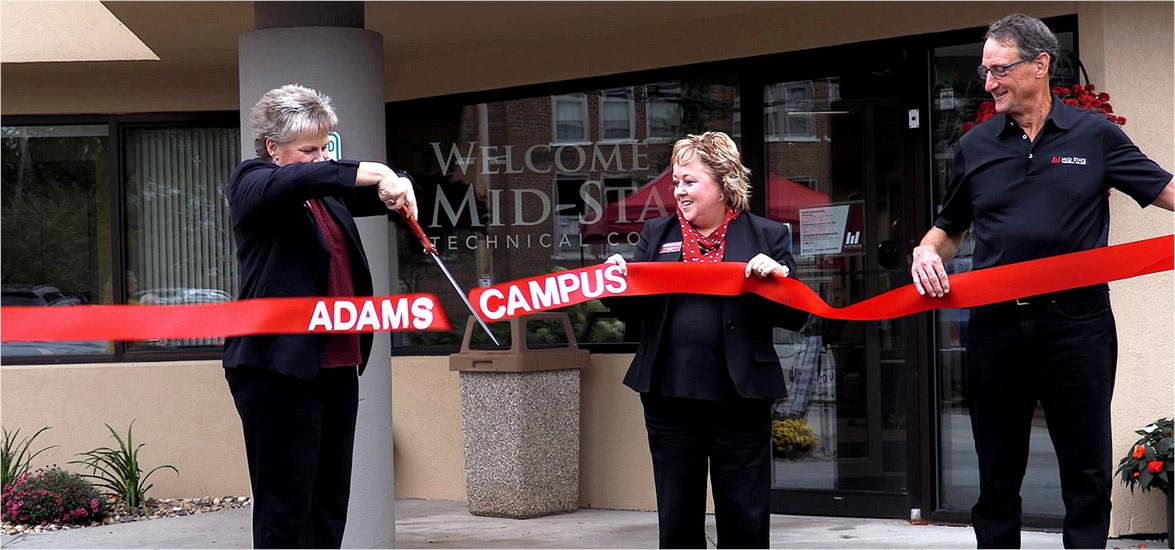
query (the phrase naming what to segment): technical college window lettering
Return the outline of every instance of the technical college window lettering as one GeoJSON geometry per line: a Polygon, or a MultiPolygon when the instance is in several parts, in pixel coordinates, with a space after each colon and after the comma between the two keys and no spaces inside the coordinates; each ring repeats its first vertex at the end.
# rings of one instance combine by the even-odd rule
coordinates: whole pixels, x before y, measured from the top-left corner
{"type": "MultiPolygon", "coordinates": [[[[728,82],[684,80],[556,95],[542,95],[489,103],[454,105],[431,100],[426,107],[409,103],[390,106],[389,160],[415,177],[422,223],[461,285],[466,288],[599,263],[613,253],[631,254],[646,220],[675,213],[668,163],[673,142],[687,133],[718,130],[730,132],[737,111],[737,87],[728,82]]],[[[446,312],[464,312],[464,306],[435,274],[435,267],[407,237],[397,236],[396,292],[429,292],[438,296],[446,312]]],[[[625,328],[597,301],[568,309],[579,341],[590,345],[626,341],[625,328]]],[[[468,316],[453,313],[453,334],[403,333],[403,344],[411,347],[456,346],[468,316]]]]}

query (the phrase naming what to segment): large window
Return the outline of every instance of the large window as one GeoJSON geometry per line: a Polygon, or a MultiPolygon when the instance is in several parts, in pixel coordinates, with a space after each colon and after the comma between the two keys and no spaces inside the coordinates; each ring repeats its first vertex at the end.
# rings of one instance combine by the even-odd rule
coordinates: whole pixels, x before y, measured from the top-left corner
{"type": "MultiPolygon", "coordinates": [[[[234,298],[237,286],[236,262],[223,191],[224,182],[240,157],[239,133],[234,116],[211,123],[125,122],[116,117],[85,124],[7,124],[3,126],[2,253],[0,264],[4,305],[68,306],[86,304],[188,304],[227,301],[234,298]]],[[[122,360],[128,353],[167,352],[160,358],[175,357],[178,351],[218,352],[221,339],[127,342],[12,342],[0,346],[4,359],[49,361],[122,360]]]]}
{"type": "Polygon", "coordinates": [[[839,88],[834,80],[823,79],[818,81],[806,81],[786,82],[765,87],[764,121],[767,141],[809,141],[817,139],[813,114],[827,114],[827,104],[838,100],[839,88]],[[815,97],[817,87],[823,92],[819,98],[815,97]],[[819,104],[820,110],[816,111],[819,104]]]}
{"type": "Polygon", "coordinates": [[[601,140],[607,141],[630,140],[634,138],[634,116],[635,112],[632,88],[622,88],[602,91],[600,98],[600,115],[601,127],[600,134],[601,140]]]}
{"type": "MultiPolygon", "coordinates": [[[[113,303],[111,242],[109,128],[106,124],[3,127],[2,192],[0,196],[0,218],[3,228],[0,274],[4,305],[63,307],[72,305],[113,303]]],[[[90,341],[86,342],[13,342],[0,345],[3,357],[105,354],[112,349],[110,342],[90,341]]]]}
{"type": "MultiPolygon", "coordinates": [[[[237,268],[224,188],[226,178],[240,158],[239,131],[235,128],[138,128],[126,130],[124,141],[124,165],[126,189],[126,210],[127,304],[195,304],[231,301],[237,290],[237,268]]],[[[128,344],[134,349],[183,348],[220,345],[224,342],[220,338],[137,342],[128,344]]]]}
{"type": "MultiPolygon", "coordinates": [[[[550,95],[539,93],[510,100],[472,104],[446,103],[441,100],[390,105],[389,158],[397,166],[409,170],[417,180],[423,229],[438,240],[438,249],[463,288],[496,283],[562,269],[597,264],[614,252],[630,256],[645,220],[674,213],[668,162],[673,141],[685,134],[713,130],[731,132],[738,109],[734,80],[711,79],[662,82],[634,82],[632,87],[616,87],[550,95]]],[[[404,333],[405,353],[452,352],[467,321],[463,305],[410,238],[401,237],[394,274],[400,292],[430,292],[438,296],[456,329],[452,334],[404,333]]],[[[625,340],[624,327],[595,301],[569,310],[580,342],[600,346],[625,340]]]]}
{"type": "MultiPolygon", "coordinates": [[[[681,137],[680,129],[683,119],[683,97],[680,82],[665,82],[645,86],[647,113],[647,134],[650,139],[675,139],[681,137]]],[[[732,120],[732,135],[734,125],[732,120]]]]}
{"type": "Polygon", "coordinates": [[[587,141],[589,127],[587,97],[582,93],[552,96],[553,124],[553,143],[575,143],[587,141]]]}

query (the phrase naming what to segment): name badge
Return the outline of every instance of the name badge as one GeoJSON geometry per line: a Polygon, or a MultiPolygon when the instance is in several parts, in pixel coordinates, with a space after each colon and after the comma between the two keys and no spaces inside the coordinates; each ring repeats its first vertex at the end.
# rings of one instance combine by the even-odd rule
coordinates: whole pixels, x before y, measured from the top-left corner
{"type": "Polygon", "coordinates": [[[676,241],[674,242],[667,242],[662,244],[659,250],[660,254],[668,253],[681,252],[682,242],[680,241],[676,241]]]}

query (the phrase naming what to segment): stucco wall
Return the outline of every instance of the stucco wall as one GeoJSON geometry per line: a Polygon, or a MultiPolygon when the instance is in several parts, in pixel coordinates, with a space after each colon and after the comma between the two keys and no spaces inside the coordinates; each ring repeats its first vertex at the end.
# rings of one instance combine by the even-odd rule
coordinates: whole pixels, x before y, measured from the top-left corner
{"type": "MultiPolygon", "coordinates": [[[[393,430],[397,497],[457,500],[465,500],[463,441],[458,373],[449,371],[447,357],[401,357],[393,360],[393,430]]],[[[651,463],[648,453],[641,406],[637,394],[622,385],[621,380],[631,358],[628,354],[592,355],[592,366],[583,369],[581,378],[580,457],[580,505],[584,507],[655,510],[651,463]]]]}
{"type": "MultiPolygon", "coordinates": [[[[170,463],[180,469],[179,477],[167,471],[155,474],[151,495],[159,498],[250,494],[239,422],[218,361],[185,362],[15,366],[0,366],[0,413],[4,428],[28,433],[44,426],[53,426],[36,440],[36,448],[59,445],[37,458],[36,466],[55,464],[74,470],[68,463],[75,453],[114,443],[102,423],[109,423],[122,433],[133,418],[136,441],[147,443],[140,456],[146,466],[170,463]]],[[[397,497],[465,500],[463,441],[457,372],[448,371],[448,356],[396,357],[392,359],[394,468],[397,497]]],[[[639,398],[620,383],[631,354],[592,355],[592,366],[582,371],[581,412],[580,504],[586,507],[655,510],[651,468],[639,398]]]]}
{"type": "MultiPolygon", "coordinates": [[[[1145,154],[1169,171],[1175,170],[1175,143],[1171,132],[1175,105],[1173,70],[1173,7],[1172,3],[1147,3],[1081,4],[1079,11],[1079,33],[1082,57],[1092,80],[1103,90],[1111,93],[1116,112],[1128,119],[1124,129],[1145,154]]],[[[1115,458],[1122,456],[1138,436],[1133,432],[1158,417],[1173,417],[1175,382],[1172,353],[1173,304],[1175,300],[1175,276],[1167,272],[1110,284],[1120,343],[1118,369],[1112,412],[1115,458]]],[[[1110,535],[1165,532],[1165,507],[1160,493],[1133,493],[1115,481],[1110,535]]],[[[1111,200],[1111,244],[1170,234],[1175,228],[1172,213],[1153,207],[1142,209],[1130,198],[1116,191],[1111,200]]]]}
{"type": "MultiPolygon", "coordinates": [[[[368,5],[367,28],[396,35],[385,38],[385,99],[392,101],[611,74],[963,28],[981,26],[1009,12],[1020,11],[1042,17],[1076,13],[1079,2],[752,2],[730,10],[717,7],[689,21],[667,15],[673,6],[660,2],[626,2],[608,9],[605,3],[588,3],[570,7],[583,17],[565,17],[559,32],[551,32],[546,21],[520,27],[511,11],[476,2],[441,13],[452,14],[443,29],[417,25],[399,15],[397,3],[368,5]],[[409,54],[394,48],[397,40],[409,40],[415,46],[409,54]],[[473,33],[486,39],[462,43],[459,38],[473,33]],[[623,20],[608,16],[608,10],[624,10],[623,20]]],[[[160,56],[160,61],[47,63],[5,63],[1,69],[2,114],[99,113],[237,110],[237,58],[225,55],[225,48],[235,49],[235,35],[252,29],[252,11],[246,3],[204,2],[157,9],[154,22],[150,13],[128,13],[127,7],[116,7],[115,12],[127,17],[132,29],[160,56]],[[180,28],[175,28],[173,9],[196,9],[180,28]]]]}
{"type": "MultiPolygon", "coordinates": [[[[519,40],[427,57],[387,56],[385,97],[392,100],[551,81],[976,26],[1016,10],[1042,17],[1077,12],[1081,55],[1096,84],[1112,93],[1117,111],[1129,119],[1125,129],[1143,151],[1169,170],[1175,169],[1173,125],[1172,3],[943,3],[764,3],[761,9],[729,16],[718,11],[704,23],[713,41],[692,40],[690,29],[659,23],[657,4],[648,6],[644,24],[611,32],[585,27],[568,29],[563,37],[536,44],[519,40]]],[[[103,421],[122,428],[134,417],[147,463],[172,462],[182,474],[157,473],[156,496],[240,494],[248,488],[238,423],[216,362],[3,367],[3,425],[8,428],[53,425],[39,443],[63,445],[42,457],[62,465],[76,452],[107,443],[103,421]]],[[[166,61],[3,65],[1,110],[5,114],[48,113],[65,114],[238,109],[237,66],[169,66],[166,61]]],[[[460,423],[455,374],[447,371],[444,357],[395,358],[393,368],[395,461],[398,496],[463,499],[460,423]]],[[[598,356],[583,378],[581,503],[588,506],[652,508],[651,478],[638,400],[619,383],[627,356],[598,356]]],[[[1159,416],[1171,416],[1173,388],[1172,335],[1175,278],[1168,272],[1111,285],[1121,341],[1114,415],[1115,453],[1124,453],[1139,427],[1159,416]]],[[[1119,192],[1112,198],[1112,242],[1122,242],[1173,232],[1172,214],[1152,208],[1143,210],[1119,192]]],[[[1115,484],[1112,534],[1160,532],[1164,514],[1160,495],[1134,495],[1115,484]]],[[[214,13],[196,23],[224,26],[214,13]]],[[[247,30],[252,22],[235,16],[230,22],[247,30]]],[[[233,10],[235,6],[213,4],[215,10],[233,10]]]]}
{"type": "MultiPolygon", "coordinates": [[[[692,22],[665,21],[664,11],[674,9],[661,2],[646,2],[633,9],[633,18],[646,22],[640,25],[618,26],[569,25],[561,35],[544,37],[541,43],[503,39],[477,49],[427,56],[403,57],[390,52],[386,58],[387,96],[390,101],[563,80],[782,52],[985,25],[1011,12],[1022,12],[1044,17],[1075,13],[1077,2],[762,2],[752,10],[725,10],[718,3],[704,19],[692,22]]],[[[493,25],[493,13],[485,13],[489,25],[493,25]]]]}
{"type": "Polygon", "coordinates": [[[156,486],[147,494],[159,498],[173,497],[250,495],[240,424],[219,361],[15,366],[0,366],[0,413],[4,429],[28,434],[44,426],[52,427],[36,439],[34,447],[59,446],[39,456],[36,466],[55,464],[77,472],[77,466],[66,464],[78,453],[102,446],[117,446],[103,424],[108,423],[124,437],[129,423],[134,420],[134,441],[146,444],[138,457],[146,470],[161,464],[172,464],[180,470],[178,476],[169,470],[155,473],[150,479],[156,486]]]}

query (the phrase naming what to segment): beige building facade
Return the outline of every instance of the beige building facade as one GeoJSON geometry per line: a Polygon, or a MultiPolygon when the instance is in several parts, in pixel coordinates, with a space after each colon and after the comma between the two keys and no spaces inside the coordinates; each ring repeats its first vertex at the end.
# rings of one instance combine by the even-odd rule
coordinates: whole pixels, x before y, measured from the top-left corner
{"type": "MultiPolygon", "coordinates": [[[[845,305],[909,282],[871,250],[924,233],[949,170],[949,149],[982,98],[972,85],[985,25],[1016,11],[1046,19],[1128,124],[1123,129],[1146,154],[1168,170],[1175,169],[1173,8],[1171,2],[558,2],[365,2],[364,27],[383,36],[388,160],[411,171],[421,186],[425,230],[456,245],[441,248],[462,285],[496,282],[600,262],[610,251],[625,251],[626,228],[602,242],[589,242],[587,223],[622,197],[640,197],[640,216],[659,213],[645,186],[659,176],[671,133],[704,126],[734,133],[759,174],[754,210],[801,228],[778,180],[805,187],[812,199],[797,206],[860,209],[867,251],[799,256],[801,278],[833,305],[845,305]],[[921,118],[917,129],[907,123],[912,110],[921,118]]],[[[240,109],[237,36],[255,30],[253,2],[4,2],[0,6],[3,29],[0,108],[5,129],[4,201],[27,194],[22,163],[55,186],[60,178],[92,178],[94,212],[73,223],[95,243],[85,250],[29,242],[33,220],[4,226],[4,285],[55,286],[90,303],[138,303],[146,291],[179,288],[235,292],[232,254],[213,182],[243,156],[234,129],[240,109]],[[188,221],[151,212],[162,190],[202,189],[210,206],[174,205],[210,216],[188,221]],[[198,159],[200,167],[182,175],[152,175],[153,158],[198,159]],[[43,280],[9,268],[10,257],[45,263],[43,280]],[[169,226],[194,220],[203,237],[159,237],[169,226]],[[174,243],[177,251],[172,264],[151,263],[174,243]],[[184,256],[204,263],[180,268],[184,256]],[[169,177],[193,187],[166,186],[169,177]]],[[[820,354],[809,403],[793,399],[777,407],[807,424],[821,442],[809,456],[776,458],[773,511],[965,521],[974,482],[957,367],[965,315],[930,313],[888,323],[811,324],[802,335],[780,334],[776,347],[793,388],[805,376],[799,354],[820,354]]],[[[59,464],[108,440],[103,422],[123,428],[133,419],[145,463],[173,463],[181,474],[157,473],[155,496],[237,495],[249,492],[239,425],[220,367],[215,340],[6,349],[0,374],[3,426],[25,432],[52,425],[37,442],[57,446],[38,461],[59,464]]],[[[447,369],[456,336],[404,334],[392,343],[390,371],[395,497],[465,500],[458,374],[447,369]]],[[[623,330],[586,329],[582,339],[593,355],[581,378],[580,505],[601,508],[654,510],[651,467],[638,395],[620,384],[635,347],[623,330]]],[[[1167,272],[1110,284],[1121,345],[1113,413],[1115,453],[1125,454],[1137,428],[1172,413],[1175,279],[1167,272]]],[[[391,291],[435,292],[454,321],[462,309],[392,225],[388,226],[391,291]]],[[[1110,244],[1172,233],[1172,215],[1112,194],[1110,244]]],[[[1115,484],[1112,536],[1165,530],[1162,495],[1133,493],[1115,484]]],[[[1059,526],[1061,508],[1054,461],[1032,463],[1025,489],[1029,525],[1059,526]]],[[[582,321],[613,322],[585,310],[582,321]]],[[[1033,456],[1052,457],[1046,440],[1033,456]]]]}

